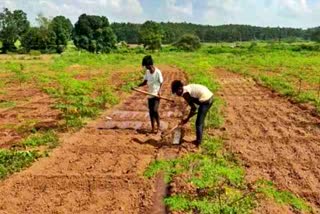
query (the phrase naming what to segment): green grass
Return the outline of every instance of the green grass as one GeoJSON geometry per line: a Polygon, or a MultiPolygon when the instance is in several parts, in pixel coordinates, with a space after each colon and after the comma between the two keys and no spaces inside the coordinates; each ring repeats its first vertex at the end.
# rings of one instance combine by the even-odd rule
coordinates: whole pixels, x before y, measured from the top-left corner
{"type": "Polygon", "coordinates": [[[165,199],[165,203],[174,211],[182,211],[186,212],[197,211],[200,213],[249,213],[255,207],[256,201],[253,193],[247,194],[248,188],[245,182],[244,175],[244,170],[233,161],[226,156],[223,150],[223,143],[221,139],[207,137],[201,146],[201,151],[193,154],[188,154],[174,160],[155,161],[149,166],[145,172],[145,177],[151,177],[161,170],[164,174],[166,182],[171,182],[174,177],[182,176],[187,186],[192,187],[194,191],[199,193],[189,195],[183,192],[169,197],[165,199]]]}
{"type": "Polygon", "coordinates": [[[55,86],[51,86],[53,81],[47,82],[45,78],[41,77],[41,83],[42,81],[44,91],[56,99],[56,103],[55,108],[59,109],[63,113],[63,117],[65,121],[65,128],[79,128],[83,126],[87,118],[94,118],[98,115],[100,111],[106,107],[106,104],[113,105],[119,102],[118,101],[117,97],[114,95],[113,88],[107,86],[105,82],[106,80],[106,76],[102,74],[99,78],[97,78],[86,80],[79,80],[75,79],[73,74],[65,72],[58,72],[52,77],[55,82],[55,86]]]}
{"type": "Polygon", "coordinates": [[[38,158],[41,157],[40,153],[39,153],[35,151],[23,151],[9,150],[1,149],[0,152],[0,178],[3,178],[15,172],[19,171],[24,168],[28,166],[38,158]]]}
{"type": "Polygon", "coordinates": [[[131,92],[132,87],[137,87],[137,86],[141,81],[142,83],[142,78],[144,74],[142,71],[136,71],[134,72],[130,72],[126,74],[126,75],[122,77],[124,84],[122,84],[121,89],[122,91],[127,92],[131,92]]]}
{"type": "Polygon", "coordinates": [[[296,210],[306,212],[312,212],[312,208],[303,200],[292,193],[287,191],[281,191],[276,188],[272,183],[273,182],[264,181],[260,181],[259,184],[258,190],[268,197],[280,204],[287,204],[294,208],[296,210]]]}
{"type": "Polygon", "coordinates": [[[3,101],[5,102],[0,102],[0,108],[11,108],[16,106],[16,102],[12,101],[3,101]]]}
{"type": "Polygon", "coordinates": [[[53,148],[57,146],[59,140],[57,134],[53,131],[47,131],[49,132],[40,133],[40,132],[33,134],[29,136],[20,143],[23,145],[29,147],[36,147],[45,145],[49,147],[49,148],[53,148]]]}

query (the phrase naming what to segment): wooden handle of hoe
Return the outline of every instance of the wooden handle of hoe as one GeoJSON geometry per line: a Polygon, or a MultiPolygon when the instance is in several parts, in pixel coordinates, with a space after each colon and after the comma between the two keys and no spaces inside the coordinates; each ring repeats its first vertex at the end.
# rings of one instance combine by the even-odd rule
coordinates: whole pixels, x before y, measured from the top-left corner
{"type": "Polygon", "coordinates": [[[174,102],[174,100],[167,98],[162,96],[154,95],[145,91],[140,90],[135,88],[133,88],[133,90],[141,93],[147,95],[149,95],[160,98],[161,99],[168,100],[166,101],[174,102]]]}

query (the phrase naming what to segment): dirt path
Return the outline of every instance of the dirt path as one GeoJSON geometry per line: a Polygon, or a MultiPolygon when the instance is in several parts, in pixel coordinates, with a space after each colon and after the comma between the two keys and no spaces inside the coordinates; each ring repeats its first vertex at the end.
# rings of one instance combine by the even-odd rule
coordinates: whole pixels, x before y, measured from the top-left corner
{"type": "Polygon", "coordinates": [[[237,154],[246,166],[247,178],[250,182],[260,178],[265,178],[271,180],[281,189],[288,190],[304,198],[320,209],[320,120],[314,117],[307,111],[305,111],[281,97],[267,89],[257,85],[253,80],[222,70],[216,70],[215,73],[222,87],[221,95],[228,105],[225,110],[226,116],[226,121],[225,126],[228,137],[227,143],[231,150],[237,154]]]}
{"type": "MultiPolygon", "coordinates": [[[[77,133],[64,136],[62,145],[53,151],[49,158],[44,158],[34,164],[26,170],[15,174],[0,183],[0,213],[127,213],[150,213],[154,203],[154,195],[155,189],[154,180],[147,180],[142,175],[149,162],[154,159],[186,152],[186,149],[159,142],[160,136],[141,134],[139,130],[149,128],[144,124],[149,124],[145,97],[135,93],[133,95],[105,114],[99,120],[92,123],[77,133]],[[109,126],[116,122],[118,129],[112,130],[108,129],[98,130],[97,126],[109,126]],[[104,121],[106,116],[112,117],[112,121],[104,121]],[[128,130],[123,128],[134,128],[134,130],[128,130]]],[[[182,107],[180,99],[175,106],[161,101],[160,110],[165,126],[170,128],[175,117],[179,116],[178,106],[182,107]],[[165,110],[171,111],[165,114],[165,110]]],[[[161,66],[165,78],[164,95],[169,97],[169,84],[175,78],[184,79],[183,72],[171,67],[161,66]]]]}

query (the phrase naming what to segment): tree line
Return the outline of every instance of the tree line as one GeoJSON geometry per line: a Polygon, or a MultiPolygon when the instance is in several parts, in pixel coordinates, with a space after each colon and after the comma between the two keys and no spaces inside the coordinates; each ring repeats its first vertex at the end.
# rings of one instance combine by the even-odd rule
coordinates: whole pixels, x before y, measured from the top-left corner
{"type": "Polygon", "coordinates": [[[39,26],[31,26],[27,18],[27,14],[21,10],[11,11],[5,7],[0,14],[0,40],[2,53],[13,52],[21,52],[26,53],[32,50],[38,50],[44,53],[49,53],[53,52],[60,53],[64,51],[69,41],[73,40],[74,45],[79,49],[84,49],[94,53],[107,53],[116,48],[117,42],[124,42],[132,44],[143,44],[146,49],[157,49],[161,48],[161,44],[173,44],[177,47],[186,50],[193,50],[200,47],[200,41],[209,43],[245,41],[258,40],[294,40],[299,39],[316,41],[320,42],[320,27],[307,29],[271,27],[259,27],[247,25],[227,25],[215,26],[186,23],[161,22],[147,21],[143,24],[125,23],[109,23],[108,17],[82,14],[78,19],[74,26],[69,19],[63,16],[57,16],[51,19],[39,14],[36,20],[39,26]],[[16,44],[20,41],[20,45],[16,44]]]}
{"type": "MultiPolygon", "coordinates": [[[[241,41],[264,40],[299,40],[297,39],[320,41],[319,33],[320,27],[307,29],[278,27],[259,27],[247,25],[234,25],[234,24],[215,26],[186,23],[161,22],[160,25],[163,31],[163,37],[162,42],[165,44],[170,44],[176,42],[183,34],[192,34],[198,36],[202,42],[214,43],[219,42],[234,42],[241,41]]],[[[111,26],[119,40],[134,44],[139,43],[139,34],[142,24],[122,23],[112,23],[111,26]]]]}

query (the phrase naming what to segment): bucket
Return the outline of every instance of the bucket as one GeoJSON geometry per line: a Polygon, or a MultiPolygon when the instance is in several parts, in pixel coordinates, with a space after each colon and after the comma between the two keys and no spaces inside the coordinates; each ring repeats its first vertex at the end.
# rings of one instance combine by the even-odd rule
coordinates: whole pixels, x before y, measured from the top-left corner
{"type": "Polygon", "coordinates": [[[177,129],[176,127],[172,133],[172,144],[177,145],[179,145],[181,143],[183,136],[184,132],[182,128],[181,127],[177,127],[177,129]]]}

